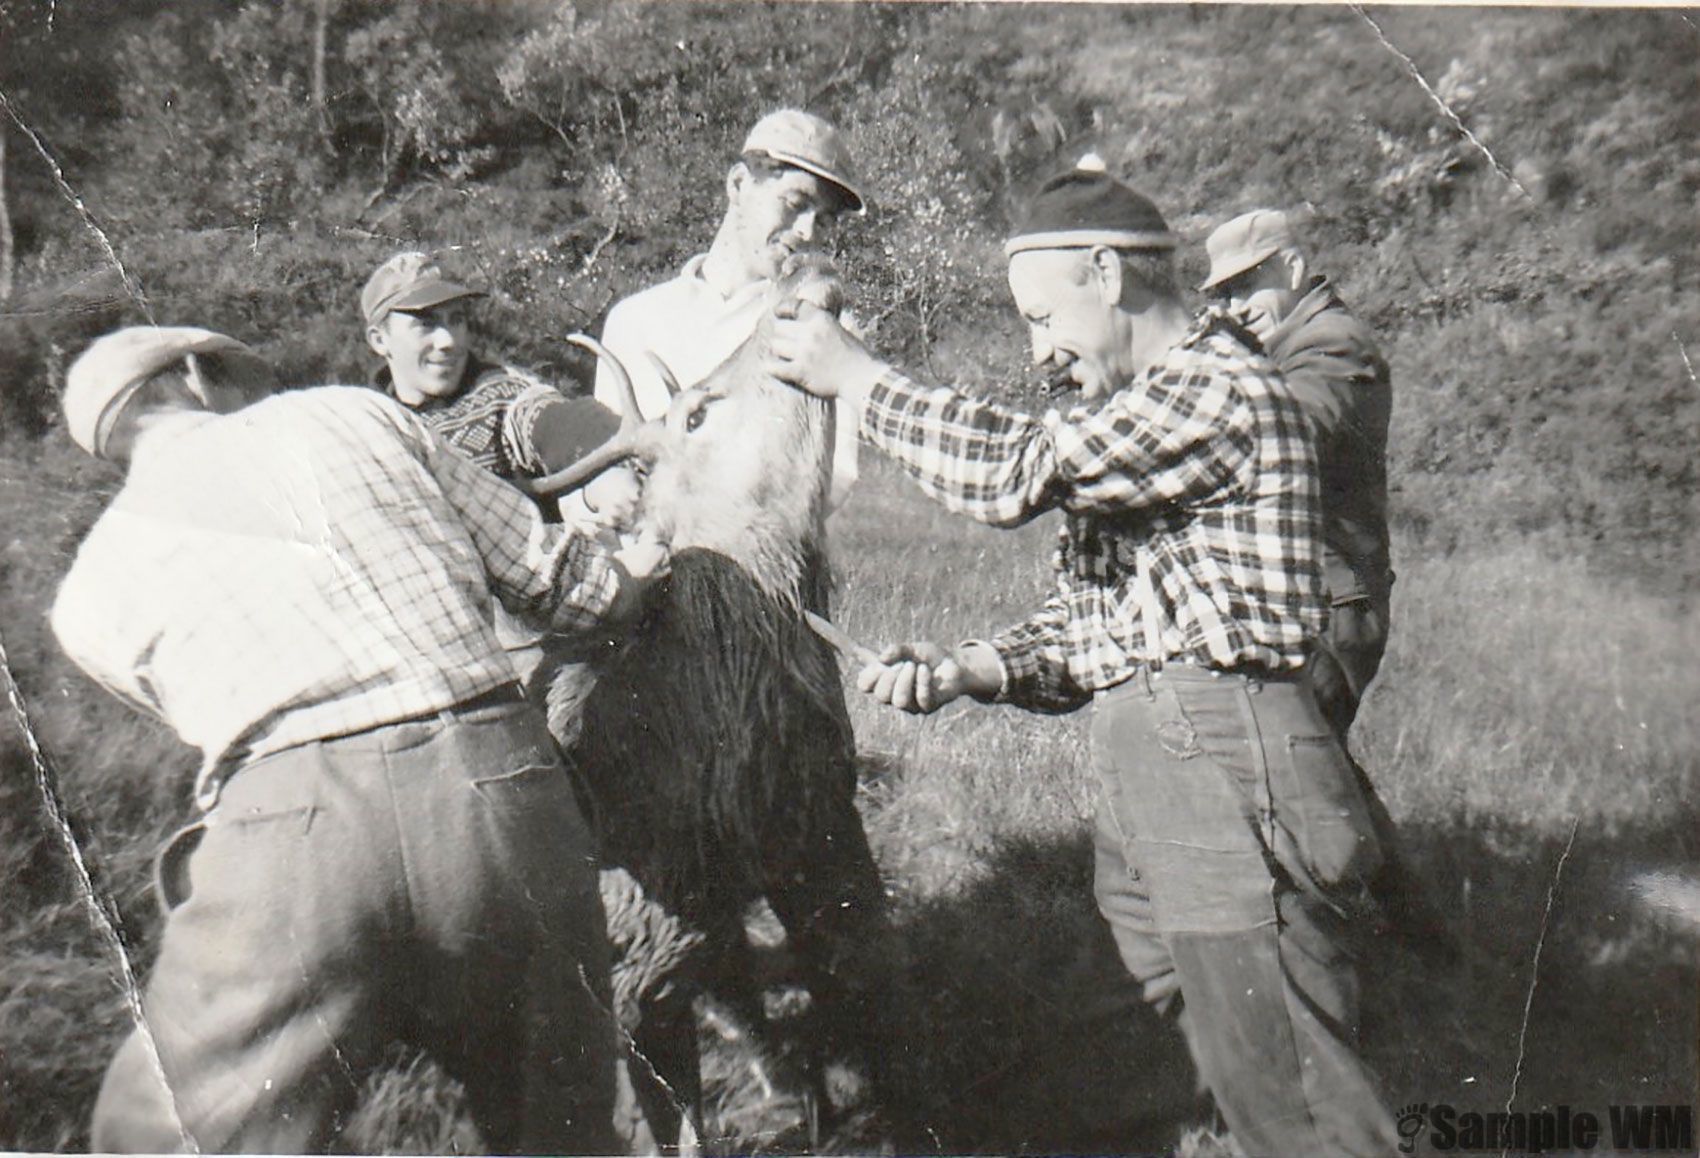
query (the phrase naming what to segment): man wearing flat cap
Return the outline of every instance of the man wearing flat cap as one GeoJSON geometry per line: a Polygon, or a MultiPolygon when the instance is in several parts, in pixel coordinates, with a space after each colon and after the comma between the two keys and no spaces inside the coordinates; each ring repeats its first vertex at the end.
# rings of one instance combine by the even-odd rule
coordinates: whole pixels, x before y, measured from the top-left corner
{"type": "Polygon", "coordinates": [[[1396,1142],[1391,1119],[1357,1050],[1357,988],[1352,943],[1378,920],[1364,886],[1382,858],[1346,754],[1319,711],[1304,670],[1309,644],[1327,622],[1315,448],[1304,416],[1244,326],[1219,309],[1191,318],[1174,283],[1174,236],[1154,204],[1092,163],[1045,182],[1007,245],[1010,290],[1031,331],[1034,359],[1054,380],[1079,386],[1086,407],[1036,418],[943,389],[923,390],[816,311],[803,307],[774,334],[774,372],[821,396],[845,398],[862,410],[861,432],[947,507],[991,525],[1016,526],[1054,508],[1064,512],[1052,597],[1030,618],[994,635],[947,648],[927,641],[895,646],[857,677],[862,690],[907,711],[930,712],[963,695],[1054,713],[1093,704],[1092,753],[1102,792],[1096,824],[1095,893],[1127,966],[1154,1007],[1181,1018],[1198,1071],[1246,1154],[1388,1154],[1396,1142]]]}
{"type": "Polygon", "coordinates": [[[485,293],[453,278],[433,256],[420,252],[404,252],[391,257],[375,270],[362,290],[360,304],[368,347],[385,362],[373,381],[425,420],[446,442],[501,478],[538,477],[571,464],[614,435],[619,425],[617,410],[590,399],[568,399],[552,387],[514,369],[481,361],[472,351],[470,306],[485,293]]]}
{"type": "Polygon", "coordinates": [[[200,818],[169,842],[158,863],[165,927],[134,1031],[111,1061],[94,1110],[95,1151],[325,1151],[393,1037],[424,1047],[461,1083],[486,1145],[494,1152],[607,1153],[612,1147],[614,1029],[608,1017],[608,957],[592,839],[540,713],[524,700],[490,626],[491,591],[513,612],[565,631],[632,613],[636,601],[606,549],[587,537],[549,532],[532,502],[452,449],[408,408],[367,388],[327,387],[273,394],[271,372],[242,342],[204,330],[145,326],[96,340],[66,374],[66,428],[83,449],[126,467],[125,483],[81,545],[51,609],[51,625],[70,658],[118,697],[163,721],[204,756],[194,787],[200,818]]]}
{"type": "MultiPolygon", "coordinates": [[[[554,388],[517,370],[480,361],[471,351],[471,302],[485,294],[450,276],[436,258],[421,252],[402,252],[385,261],[367,280],[360,301],[368,346],[385,361],[374,383],[425,421],[446,443],[501,479],[536,478],[572,465],[614,437],[620,425],[616,411],[591,398],[566,398],[554,388]]],[[[530,680],[542,659],[542,632],[521,623],[496,604],[496,633],[522,681],[530,680]]],[[[619,552],[618,564],[640,582],[666,568],[666,549],[650,540],[619,552]]]]}
{"type": "MultiPolygon", "coordinates": [[[[601,340],[630,372],[645,419],[664,415],[672,398],[660,367],[664,367],[679,388],[690,388],[705,378],[751,336],[765,308],[769,292],[792,255],[824,249],[842,215],[865,213],[865,202],[849,151],[838,129],[819,116],[796,109],[781,109],[763,116],[750,131],[725,180],[726,210],[708,251],[688,259],[678,276],[615,303],[605,323],[601,340]]],[[[856,478],[855,416],[840,413],[830,505],[841,506],[856,478]]],[[[614,380],[603,367],[598,372],[595,396],[609,406],[615,405],[614,380]]]]}
{"type": "Polygon", "coordinates": [[[1389,369],[1368,328],[1349,311],[1330,280],[1311,271],[1299,241],[1300,215],[1260,208],[1221,225],[1206,241],[1211,267],[1201,289],[1243,318],[1256,333],[1312,422],[1316,434],[1325,524],[1324,568],[1332,605],[1329,628],[1311,665],[1317,696],[1325,714],[1344,741],[1366,688],[1378,669],[1386,645],[1393,577],[1388,550],[1386,445],[1392,400],[1389,369]]]}

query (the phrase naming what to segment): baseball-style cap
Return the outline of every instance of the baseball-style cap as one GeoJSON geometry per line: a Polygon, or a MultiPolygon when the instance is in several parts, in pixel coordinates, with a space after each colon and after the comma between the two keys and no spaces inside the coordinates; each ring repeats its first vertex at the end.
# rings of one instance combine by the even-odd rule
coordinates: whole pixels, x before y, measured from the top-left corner
{"type": "Polygon", "coordinates": [[[485,291],[469,287],[449,277],[435,259],[423,252],[403,252],[388,259],[376,269],[366,282],[360,297],[361,311],[367,325],[376,325],[391,311],[424,309],[461,298],[486,296],[485,291]]]}
{"type": "Polygon", "coordinates": [[[1089,154],[1074,167],[1045,180],[1029,201],[1024,216],[1003,247],[1007,257],[1027,250],[1084,248],[1101,245],[1119,249],[1172,251],[1179,242],[1153,202],[1106,172],[1101,159],[1089,154]]]}
{"type": "Polygon", "coordinates": [[[183,360],[187,355],[221,352],[241,352],[258,359],[259,355],[239,340],[203,328],[140,326],[124,328],[96,339],[69,367],[62,403],[68,433],[81,449],[102,458],[114,423],[131,396],[149,378],[183,360]]]}
{"type": "Polygon", "coordinates": [[[1295,244],[1295,222],[1291,214],[1278,210],[1258,209],[1241,215],[1223,224],[1210,234],[1205,243],[1210,265],[1208,276],[1199,288],[1205,291],[1250,270],[1277,253],[1295,244]]]}
{"type": "Polygon", "coordinates": [[[838,187],[847,195],[855,212],[864,213],[866,206],[848,149],[837,129],[821,117],[796,109],[781,109],[763,116],[752,128],[743,145],[742,153],[763,155],[783,164],[804,170],[838,187]]]}

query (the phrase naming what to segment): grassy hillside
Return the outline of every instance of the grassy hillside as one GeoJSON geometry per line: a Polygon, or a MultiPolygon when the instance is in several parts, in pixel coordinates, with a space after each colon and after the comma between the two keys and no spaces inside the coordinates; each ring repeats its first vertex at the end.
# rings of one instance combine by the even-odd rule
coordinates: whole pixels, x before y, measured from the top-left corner
{"type": "MultiPolygon", "coordinates": [[[[54,413],[65,365],[95,332],[142,319],[221,326],[261,346],[297,384],[364,377],[354,300],[368,268],[401,245],[452,246],[494,289],[479,321],[490,347],[574,385],[585,369],[559,340],[707,243],[726,165],[757,109],[804,102],[844,124],[876,199],[876,214],[843,230],[840,255],[878,346],[923,373],[1035,406],[997,243],[1030,176],[1090,146],[1158,202],[1189,241],[1182,268],[1202,274],[1201,238],[1215,222],[1258,204],[1314,205],[1318,260],[1383,337],[1398,391],[1392,432],[1396,568],[1393,646],[1354,735],[1466,957],[1453,974],[1426,977],[1406,959],[1377,960],[1370,1048],[1394,1103],[1447,1101],[1466,1109],[1692,1100],[1700,1069],[1695,938],[1700,729],[1693,721],[1700,538],[1697,222],[1700,30],[1680,11],[1201,7],[552,3],[541,0],[343,0],[329,6],[323,115],[313,108],[311,4],[84,0],[38,7],[0,4],[0,91],[16,288],[0,301],[0,642],[24,709],[0,711],[0,1148],[79,1149],[99,1074],[126,1019],[118,965],[44,799],[55,796],[131,967],[145,973],[158,927],[147,862],[185,812],[194,755],[90,685],[57,653],[41,617],[77,543],[119,479],[69,446],[54,413]]],[[[1085,1151],[1169,1146],[1197,1116],[1176,1041],[1138,1008],[1091,906],[1085,720],[964,706],[918,721],[854,703],[866,820],[893,890],[903,959],[884,982],[892,1085],[831,1140],[837,1150],[1085,1151]]],[[[998,533],[952,520],[879,463],[834,523],[842,622],[863,640],[967,636],[1012,622],[1043,592],[1052,523],[998,533]]],[[[716,1149],[794,1151],[804,1137],[797,1103],[762,1089],[743,1046],[711,1041],[716,1149]]],[[[356,1141],[437,1151],[476,1143],[452,1118],[453,1093],[414,1073],[374,1089],[356,1141]]]]}
{"type": "MultiPolygon", "coordinates": [[[[1686,1100],[1698,1071],[1694,914],[1648,904],[1694,871],[1699,780],[1690,657],[1700,642],[1700,618],[1623,584],[1604,585],[1580,564],[1520,548],[1444,558],[1400,542],[1395,643],[1357,729],[1357,745],[1402,827],[1410,854],[1466,953],[1456,972],[1430,977],[1392,950],[1372,974],[1370,1048],[1395,1102],[1445,1100],[1466,1108],[1521,1107],[1686,1100]]],[[[1172,1145],[1183,1125],[1198,1124],[1177,1040],[1138,1007],[1091,904],[1088,823],[1093,801],[1082,716],[1049,719],[966,705],[920,720],[852,703],[864,774],[861,808],[893,892],[902,958],[883,981],[891,1087],[836,1137],[836,1149],[1057,1152],[1172,1145]]],[[[0,1041],[14,1146],[79,1147],[98,1074],[125,1020],[110,950],[97,938],[29,789],[21,752],[9,748],[5,773],[6,922],[0,935],[0,1041]]],[[[883,464],[876,464],[833,528],[843,576],[839,619],[864,641],[974,634],[1018,618],[1042,592],[1051,523],[1000,533],[951,520],[883,464]]],[[[137,969],[145,968],[155,925],[144,857],[182,808],[191,764],[182,750],[96,693],[44,649],[36,598],[8,605],[7,648],[34,672],[28,706],[98,878],[115,901],[137,969]]],[[[788,1150],[803,1144],[799,1104],[759,1088],[742,1047],[711,1041],[716,1148],[788,1150]]],[[[443,1150],[454,1136],[418,1103],[420,1084],[395,1078],[374,1093],[363,1137],[443,1150]]],[[[44,535],[46,521],[11,504],[6,511],[44,535]]]]}
{"type": "Polygon", "coordinates": [[[1021,393],[1023,344],[1008,322],[999,241],[1031,177],[1090,148],[1154,199],[1192,243],[1181,256],[1189,280],[1204,269],[1199,243],[1212,225],[1258,204],[1314,206],[1317,262],[1382,334],[1408,406],[1394,430],[1395,510],[1408,531],[1443,548],[1511,535],[1556,535],[1616,572],[1687,591],[1700,574],[1700,543],[1690,531],[1700,485],[1690,445],[1700,425],[1695,254],[1700,30],[1682,12],[1233,6],[661,4],[630,0],[343,0],[325,7],[324,101],[312,100],[313,3],[227,5],[199,0],[86,0],[74,5],[0,7],[0,78],[18,123],[1,116],[16,262],[14,297],[0,303],[0,424],[15,434],[43,432],[68,358],[102,327],[146,317],[223,326],[258,344],[298,382],[363,380],[370,368],[354,325],[357,287],[374,264],[404,244],[451,248],[494,289],[481,320],[495,349],[570,381],[587,369],[560,337],[598,324],[615,298],[670,272],[712,236],[725,169],[758,109],[805,103],[845,126],[876,209],[841,233],[842,259],[880,345],[924,369],[1021,393]]]}

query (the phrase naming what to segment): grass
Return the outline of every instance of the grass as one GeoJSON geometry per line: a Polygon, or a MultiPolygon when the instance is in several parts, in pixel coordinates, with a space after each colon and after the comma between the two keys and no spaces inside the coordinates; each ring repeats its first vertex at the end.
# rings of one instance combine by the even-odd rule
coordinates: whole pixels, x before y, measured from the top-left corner
{"type": "MultiPolygon", "coordinates": [[[[1692,606],[1592,572],[1579,556],[1514,542],[1432,559],[1400,544],[1393,643],[1353,739],[1400,825],[1407,853],[1464,949],[1460,964],[1436,975],[1393,953],[1368,976],[1367,1052],[1386,1079],[1391,1103],[1448,1101],[1462,1109],[1525,1108],[1693,1101],[1697,1068],[1694,866],[1700,855],[1700,730],[1691,709],[1700,620],[1692,606]]],[[[877,1030],[886,1045],[878,1084],[828,1129],[823,1148],[843,1152],[1217,1152],[1178,1038],[1140,1006],[1091,903],[1086,713],[1054,718],[967,704],[915,719],[855,698],[851,708],[864,763],[863,814],[893,895],[898,958],[889,964],[877,1030]]],[[[40,615],[69,548],[110,480],[53,449],[0,456],[0,520],[19,547],[1,543],[0,630],[98,881],[110,894],[139,967],[146,968],[155,923],[146,870],[150,852],[184,808],[188,753],[101,695],[66,666],[42,631],[40,615]]],[[[0,828],[0,1148],[83,1149],[94,1088],[125,1019],[111,967],[41,817],[33,774],[0,721],[0,828]]],[[[834,521],[839,622],[864,642],[980,635],[1017,620],[1043,596],[1054,519],[1009,533],[980,528],[941,512],[881,462],[866,463],[864,487],[834,521]]],[[[801,1102],[780,1083],[765,1086],[750,1044],[707,1033],[711,1150],[790,1153],[808,1146],[801,1102]]],[[[449,1090],[418,1059],[398,1055],[395,1068],[373,1080],[350,1146],[442,1152],[474,1146],[449,1090]]]]}
{"type": "MultiPolygon", "coordinates": [[[[1366,1043],[1395,1103],[1445,1100],[1463,1108],[1519,1107],[1694,1100],[1700,1043],[1694,946],[1700,923],[1692,888],[1699,845],[1700,728],[1691,710],[1700,619],[1691,605],[1591,572],[1581,556],[1516,542],[1435,559],[1400,550],[1392,645],[1354,732],[1354,746],[1400,824],[1406,854],[1464,949],[1457,969],[1434,977],[1395,955],[1369,979],[1366,1043]]],[[[918,721],[858,701],[852,708],[860,743],[879,769],[867,810],[876,848],[920,927],[954,910],[982,944],[1009,937],[1021,948],[982,970],[1011,969],[1064,1018],[1114,989],[1118,979],[1090,910],[1084,716],[1053,719],[964,705],[918,721]],[[1059,945],[1074,946],[1076,958],[1059,961],[1059,945]]],[[[950,520],[880,466],[836,527],[836,549],[845,566],[840,619],[869,643],[917,635],[950,641],[1006,626],[1041,597],[1053,520],[1009,534],[950,520]]],[[[1054,1020],[1035,1027],[987,992],[995,1016],[982,1043],[1039,1053],[1038,1071],[1022,1061],[1016,1085],[1063,1090],[1075,1076],[1054,1020]]],[[[958,1141],[975,1150],[1025,1148],[1029,1104],[989,1089],[958,1141]]],[[[1144,1082],[1131,1010],[1112,1052],[1144,1082]]],[[[1086,1121],[1061,1148],[1089,1148],[1098,1137],[1086,1121]]],[[[954,1088],[954,1075],[935,1074],[921,1086],[954,1088]]]]}

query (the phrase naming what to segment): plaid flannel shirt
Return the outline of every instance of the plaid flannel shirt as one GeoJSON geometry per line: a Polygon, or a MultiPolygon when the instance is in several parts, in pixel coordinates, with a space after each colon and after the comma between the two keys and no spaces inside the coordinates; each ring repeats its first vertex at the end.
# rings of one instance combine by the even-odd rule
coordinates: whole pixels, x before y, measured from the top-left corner
{"type": "Polygon", "coordinates": [[[400,403],[361,387],[327,387],[278,395],[231,415],[184,417],[138,441],[124,486],[84,541],[51,610],[53,628],[71,659],[120,697],[162,719],[205,756],[196,799],[210,809],[223,779],[238,763],[313,740],[343,735],[453,707],[515,680],[513,667],[491,632],[490,590],[512,611],[565,631],[585,630],[607,615],[619,585],[608,551],[585,536],[546,527],[533,502],[447,446],[400,403]]]}
{"type": "Polygon", "coordinates": [[[1035,615],[990,639],[1005,668],[1001,699],[1048,712],[1072,710],[1150,662],[1184,660],[1223,670],[1250,666],[1282,671],[1303,665],[1307,641],[1324,630],[1327,612],[1320,562],[1322,526],[1313,439],[1302,413],[1244,327],[1213,309],[1156,365],[1097,409],[1037,419],[943,389],[925,391],[891,370],[873,387],[863,417],[862,434],[895,458],[931,496],[953,510],[992,525],[1017,526],[1054,507],[1064,511],[1053,594],[1035,615]],[[1151,581],[1155,640],[1144,635],[1137,579],[1142,569],[1151,581]]]}

